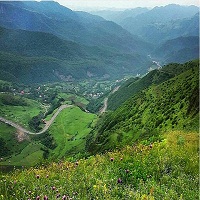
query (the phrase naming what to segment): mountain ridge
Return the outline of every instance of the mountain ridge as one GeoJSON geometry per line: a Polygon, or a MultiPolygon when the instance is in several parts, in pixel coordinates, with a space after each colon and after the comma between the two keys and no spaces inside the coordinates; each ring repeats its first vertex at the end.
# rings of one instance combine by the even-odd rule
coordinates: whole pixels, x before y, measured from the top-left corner
{"type": "Polygon", "coordinates": [[[145,65],[149,62],[145,59],[136,54],[126,54],[118,53],[99,47],[93,47],[82,45],[69,41],[63,40],[49,33],[25,31],[26,30],[16,30],[0,28],[0,46],[2,50],[0,58],[1,62],[1,76],[5,81],[7,77],[11,80],[10,76],[4,76],[5,72],[18,78],[14,80],[22,80],[26,82],[32,82],[58,81],[62,81],[61,76],[65,77],[63,80],[68,79],[67,77],[72,77],[68,80],[88,78],[88,71],[95,77],[102,78],[106,74],[110,77],[119,76],[117,72],[121,71],[120,76],[127,73],[138,73],[138,71],[145,71],[145,65]],[[31,70],[29,73],[27,69],[31,70]]]}
{"type": "Polygon", "coordinates": [[[109,112],[104,117],[100,119],[95,130],[93,130],[88,138],[87,143],[88,150],[92,153],[103,152],[107,150],[115,149],[116,147],[120,148],[125,145],[137,142],[146,138],[149,141],[157,141],[163,132],[174,130],[193,131],[198,131],[198,109],[199,111],[198,98],[199,93],[198,90],[199,78],[198,74],[199,66],[199,60],[197,60],[178,65],[174,64],[166,66],[166,73],[179,71],[176,75],[157,85],[155,84],[150,84],[147,88],[139,90],[132,96],[128,97],[126,101],[113,112],[109,112]]]}

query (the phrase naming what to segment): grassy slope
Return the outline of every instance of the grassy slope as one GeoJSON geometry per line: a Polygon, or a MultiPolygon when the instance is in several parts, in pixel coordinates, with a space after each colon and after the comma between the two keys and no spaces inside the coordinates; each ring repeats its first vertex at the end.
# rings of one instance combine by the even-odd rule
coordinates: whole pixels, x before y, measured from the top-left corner
{"type": "Polygon", "coordinates": [[[111,149],[117,146],[122,146],[126,144],[130,144],[139,139],[148,139],[148,141],[153,141],[160,138],[160,132],[177,129],[186,131],[193,130],[198,132],[199,128],[198,119],[199,98],[198,87],[199,82],[198,65],[195,65],[190,69],[175,77],[166,81],[159,85],[153,85],[147,89],[137,94],[131,98],[115,111],[104,117],[97,128],[95,137],[91,134],[88,140],[89,151],[94,152],[92,153],[107,149],[111,149]]]}
{"type": "Polygon", "coordinates": [[[37,143],[31,142],[19,153],[14,154],[10,157],[5,160],[6,161],[1,162],[0,166],[1,165],[5,165],[18,166],[33,166],[43,161],[43,151],[40,149],[44,146],[40,143],[37,143]]]}
{"type": "Polygon", "coordinates": [[[76,107],[71,107],[73,108],[66,109],[62,111],[56,119],[52,126],[50,127],[49,131],[53,136],[55,139],[57,145],[58,145],[55,150],[53,150],[52,154],[52,158],[62,158],[62,157],[67,155],[68,154],[72,155],[80,152],[84,152],[85,148],[85,139],[91,130],[92,126],[93,126],[92,122],[96,119],[96,115],[87,113],[84,112],[80,109],[76,107]]]}
{"type": "Polygon", "coordinates": [[[198,199],[199,195],[198,190],[199,179],[198,174],[199,170],[198,157],[198,134],[194,133],[185,133],[177,131],[166,133],[164,141],[152,143],[152,147],[139,144],[136,146],[128,146],[119,151],[109,152],[104,155],[98,155],[85,159],[80,160],[76,163],[68,162],[65,161],[38,168],[33,168],[21,171],[17,170],[12,173],[0,175],[0,190],[1,192],[0,199],[35,199],[38,195],[42,200],[46,194],[49,199],[56,199],[65,195],[73,199],[81,199],[85,200],[90,199],[114,200],[123,199],[132,200],[139,199],[143,200],[166,199],[170,199],[174,200],[181,199],[189,200],[194,199],[198,199]],[[119,177],[123,183],[118,183],[119,177]],[[114,161],[109,160],[113,157],[114,161]]]}
{"type": "Polygon", "coordinates": [[[4,142],[4,146],[3,144],[1,147],[0,153],[1,157],[8,156],[19,152],[30,142],[26,141],[18,142],[17,139],[16,132],[15,128],[12,127],[0,122],[0,140],[4,142]]]}
{"type": "Polygon", "coordinates": [[[0,94],[0,116],[4,117],[7,119],[17,123],[21,125],[27,129],[29,129],[28,121],[32,119],[31,118],[37,115],[41,112],[44,112],[43,108],[41,106],[37,101],[18,96],[11,95],[12,98],[15,99],[17,98],[17,101],[23,101],[24,103],[24,105],[9,105],[2,102],[2,98],[6,96],[8,94],[0,94]]]}
{"type": "Polygon", "coordinates": [[[196,66],[198,65],[198,61],[191,61],[184,64],[178,64],[172,63],[163,67],[161,70],[156,70],[152,71],[148,74],[142,78],[132,78],[128,80],[120,87],[118,91],[110,95],[108,99],[108,109],[111,110],[115,110],[121,105],[128,99],[132,96],[146,88],[153,84],[157,85],[181,73],[186,70],[191,68],[192,66],[196,66]]]}
{"type": "MultiPolygon", "coordinates": [[[[49,149],[50,153],[49,155],[49,159],[59,159],[65,156],[72,156],[85,153],[85,139],[91,130],[94,125],[93,123],[96,121],[96,115],[83,112],[80,108],[76,107],[72,107],[74,108],[69,108],[62,111],[57,117],[55,121],[51,127],[50,126],[49,132],[53,137],[53,141],[56,143],[57,147],[52,150],[49,149]]],[[[5,157],[3,162],[0,163],[0,165],[9,165],[22,166],[20,165],[32,166],[45,160],[43,158],[44,149],[48,149],[41,142],[46,138],[37,138],[34,136],[27,137],[23,142],[18,142],[15,133],[15,129],[2,123],[0,127],[2,131],[0,134],[0,137],[6,142],[7,146],[10,151],[9,156],[5,157]]]]}

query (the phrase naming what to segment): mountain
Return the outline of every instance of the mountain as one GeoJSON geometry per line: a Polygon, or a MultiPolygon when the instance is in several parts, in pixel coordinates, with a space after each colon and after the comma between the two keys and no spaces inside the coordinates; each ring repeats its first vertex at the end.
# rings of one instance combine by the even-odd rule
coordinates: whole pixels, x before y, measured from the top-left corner
{"type": "Polygon", "coordinates": [[[16,29],[20,29],[32,31],[37,31],[42,32],[51,33],[61,38],[79,43],[86,45],[95,46],[100,46],[111,49],[118,52],[136,52],[140,54],[145,54],[152,47],[150,45],[140,39],[136,37],[136,38],[127,31],[120,26],[112,22],[107,21],[102,18],[92,15],[88,13],[80,12],[74,12],[66,7],[62,6],[55,2],[39,2],[35,1],[31,2],[14,2],[0,2],[0,25],[6,28],[16,29]]]}
{"type": "MultiPolygon", "coordinates": [[[[172,63],[162,67],[161,69],[157,69],[149,72],[147,75],[142,78],[137,77],[128,79],[118,90],[118,91],[110,95],[108,99],[108,110],[115,110],[119,107],[128,99],[132,96],[143,90],[147,88],[151,85],[158,85],[182,73],[186,70],[188,70],[191,68],[191,64],[189,65],[183,65],[172,63]]],[[[194,43],[196,42],[195,40],[194,43]]]]}
{"type": "Polygon", "coordinates": [[[148,11],[133,17],[126,18],[119,23],[121,26],[133,34],[139,36],[149,42],[153,43],[158,44],[166,40],[167,40],[182,36],[197,36],[198,34],[199,25],[198,20],[199,13],[198,7],[194,6],[183,6],[177,5],[171,4],[173,5],[169,5],[162,7],[156,7],[148,11]]]}
{"type": "Polygon", "coordinates": [[[0,28],[0,79],[13,82],[14,81],[25,83],[47,82],[58,81],[71,81],[75,79],[91,78],[92,77],[103,78],[104,76],[112,78],[120,76],[129,73],[138,73],[141,71],[145,72],[145,66],[149,64],[146,59],[136,54],[127,54],[117,53],[104,49],[106,48],[92,47],[82,45],[69,41],[63,40],[51,34],[42,32],[36,32],[20,30],[15,30],[0,28]],[[90,77],[87,75],[90,74],[90,77]]]}
{"type": "Polygon", "coordinates": [[[197,36],[189,36],[187,37],[180,37],[170,40],[168,40],[159,46],[152,54],[155,59],[159,59],[161,61],[165,63],[174,62],[183,63],[189,60],[196,59],[199,57],[199,37],[197,36]]]}
{"type": "MultiPolygon", "coordinates": [[[[160,73],[166,74],[167,73],[172,74],[173,78],[166,79],[166,75],[163,76],[165,81],[157,85],[153,83],[149,85],[149,87],[144,90],[139,90],[113,112],[108,113],[107,115],[101,118],[96,129],[89,136],[87,145],[90,152],[94,153],[123,146],[127,144],[132,144],[137,141],[148,139],[148,141],[155,141],[159,140],[160,134],[167,131],[176,130],[198,131],[199,93],[198,86],[199,88],[199,61],[197,60],[182,64],[172,64],[160,70],[160,73]]],[[[133,84],[135,84],[134,79],[133,84]]],[[[124,90],[125,94],[126,90],[124,90]]]]}
{"type": "Polygon", "coordinates": [[[105,10],[95,11],[89,12],[91,13],[102,17],[107,20],[112,21],[119,24],[124,20],[128,18],[135,17],[138,15],[146,12],[150,10],[147,8],[138,7],[133,9],[128,9],[121,11],[105,10]]]}

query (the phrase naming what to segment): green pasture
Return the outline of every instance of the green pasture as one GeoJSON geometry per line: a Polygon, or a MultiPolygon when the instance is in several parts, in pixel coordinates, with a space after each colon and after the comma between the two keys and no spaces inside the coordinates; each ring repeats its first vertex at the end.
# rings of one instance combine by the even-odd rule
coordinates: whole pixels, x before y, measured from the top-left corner
{"type": "Polygon", "coordinates": [[[59,93],[58,96],[64,99],[65,99],[65,103],[68,104],[72,103],[71,102],[70,98],[71,99],[72,99],[76,102],[81,103],[86,105],[90,102],[88,101],[83,97],[79,96],[75,94],[65,93],[59,93]]]}
{"type": "Polygon", "coordinates": [[[14,154],[10,157],[5,159],[5,161],[1,162],[0,161],[0,165],[6,165],[23,166],[33,166],[42,161],[43,159],[43,151],[40,149],[44,146],[42,144],[38,143],[30,143],[18,154],[14,154]]]}
{"type": "Polygon", "coordinates": [[[17,140],[16,129],[10,126],[5,124],[5,123],[0,122],[0,140],[4,142],[3,143],[1,147],[0,152],[1,157],[7,157],[15,153],[21,152],[30,142],[26,140],[19,142],[17,140]],[[7,150],[6,151],[6,152],[3,151],[7,150]]]}
{"type": "MultiPolygon", "coordinates": [[[[27,129],[29,129],[29,127],[28,123],[31,119],[33,117],[37,115],[41,112],[45,112],[44,109],[37,101],[25,98],[22,99],[28,104],[25,106],[17,106],[0,104],[0,116],[1,116],[16,123],[21,125],[22,126],[27,129]]],[[[2,95],[1,93],[0,96],[2,95]]]]}
{"type": "Polygon", "coordinates": [[[51,135],[53,135],[57,145],[58,145],[55,150],[54,149],[51,156],[54,158],[60,158],[68,154],[71,154],[80,152],[84,150],[85,146],[85,138],[89,133],[90,132],[97,117],[96,115],[84,112],[80,109],[77,107],[70,107],[72,108],[67,108],[62,111],[57,117],[53,124],[50,128],[49,131],[51,135]]]}

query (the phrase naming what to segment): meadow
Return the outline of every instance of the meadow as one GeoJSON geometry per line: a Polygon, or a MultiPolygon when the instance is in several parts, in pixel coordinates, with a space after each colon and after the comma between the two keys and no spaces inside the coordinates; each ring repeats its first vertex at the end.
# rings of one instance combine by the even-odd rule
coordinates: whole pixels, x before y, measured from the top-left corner
{"type": "Polygon", "coordinates": [[[43,113],[46,111],[45,110],[41,105],[40,103],[34,100],[22,97],[23,96],[16,96],[9,94],[0,94],[0,116],[4,117],[7,119],[17,123],[27,129],[30,130],[29,124],[28,123],[33,117],[37,115],[41,112],[43,113]]]}
{"type": "Polygon", "coordinates": [[[60,199],[77,199],[85,200],[92,199],[109,200],[128,199],[132,200],[137,199],[147,200],[162,199],[169,199],[173,200],[182,199],[187,200],[198,199],[199,195],[198,191],[199,181],[198,170],[199,172],[199,140],[198,133],[193,132],[187,133],[176,131],[165,133],[163,140],[159,142],[155,142],[149,145],[144,145],[140,143],[125,147],[121,150],[117,150],[103,154],[98,154],[85,159],[80,159],[75,162],[71,162],[63,160],[56,163],[54,162],[48,165],[44,163],[43,166],[28,169],[16,170],[9,174],[1,174],[0,185],[0,199],[4,200],[7,199],[60,199]]]}
{"type": "Polygon", "coordinates": [[[62,111],[58,116],[55,121],[52,125],[49,130],[49,132],[53,137],[54,138],[57,145],[57,146],[52,152],[50,157],[54,158],[62,158],[63,156],[70,155],[68,154],[73,155],[78,153],[85,152],[85,139],[86,137],[89,133],[94,125],[97,118],[98,117],[94,114],[87,113],[82,111],[80,108],[76,107],[72,107],[62,111]]]}

